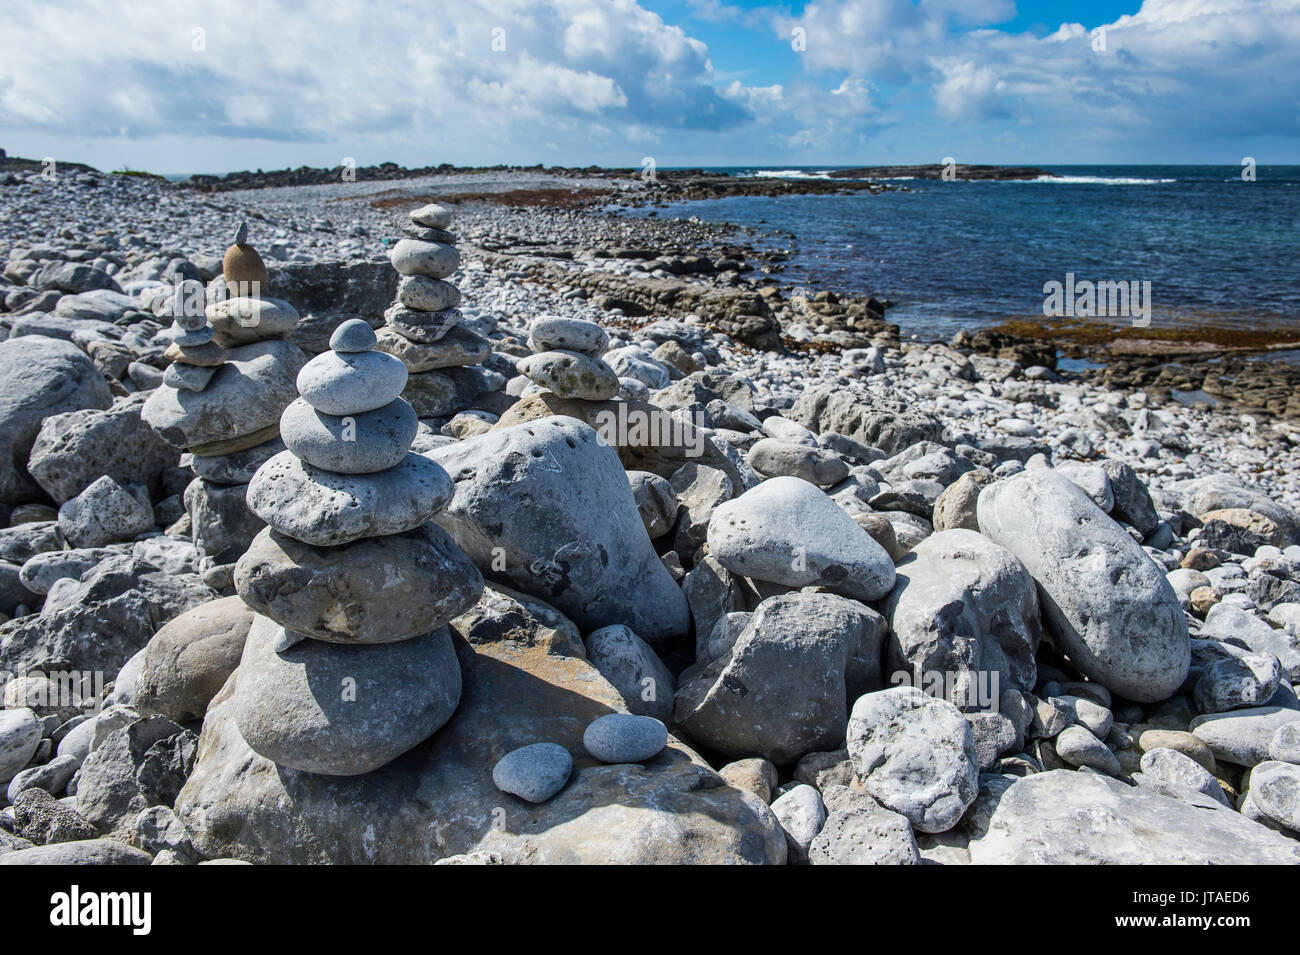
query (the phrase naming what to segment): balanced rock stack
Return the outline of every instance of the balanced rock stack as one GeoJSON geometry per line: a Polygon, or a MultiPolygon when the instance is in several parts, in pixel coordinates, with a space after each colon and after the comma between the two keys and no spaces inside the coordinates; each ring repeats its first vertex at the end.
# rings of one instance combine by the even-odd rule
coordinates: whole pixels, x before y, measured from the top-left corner
{"type": "Polygon", "coordinates": [[[609,346],[609,335],[596,323],[580,319],[545,316],[536,319],[530,324],[528,344],[534,353],[517,362],[517,371],[540,388],[550,391],[560,398],[590,401],[606,401],[619,393],[620,382],[616,372],[600,357],[609,346]]]}
{"type": "Polygon", "coordinates": [[[262,465],[248,487],[248,506],[267,524],[234,569],[237,593],[256,613],[237,675],[232,707],[239,730],[251,749],[281,766],[310,773],[350,777],[378,769],[431,736],[452,716],[461,695],[461,672],[446,623],[476,603],[483,590],[482,576],[466,555],[430,519],[449,502],[455,489],[447,473],[431,459],[408,452],[419,425],[415,410],[400,396],[409,374],[400,360],[375,350],[376,336],[365,321],[342,323],[330,339],[331,349],[303,366],[296,383],[302,396],[285,408],[279,429],[287,449],[262,465]]]}
{"type": "Polygon", "coordinates": [[[234,561],[262,525],[244,506],[247,483],[261,464],[285,448],[278,437],[280,413],[296,396],[294,380],[308,358],[297,346],[282,339],[296,325],[298,314],[287,302],[260,296],[267,286],[266,270],[256,251],[246,244],[246,230],[242,225],[222,264],[225,288],[247,293],[210,304],[198,283],[182,282],[177,288],[172,307],[174,323],[166,356],[172,359],[161,385],[147,398],[141,417],[167,442],[188,452],[182,459],[198,476],[186,489],[185,498],[196,548],[219,564],[234,561]]]}
{"type": "Polygon", "coordinates": [[[455,237],[447,230],[451,223],[451,211],[435,203],[410,212],[405,236],[391,249],[390,260],[401,276],[396,301],[385,313],[386,325],[378,332],[376,349],[399,358],[410,373],[404,394],[421,418],[442,418],[462,410],[474,396],[484,390],[482,370],[471,370],[492,355],[489,339],[462,325],[461,294],[457,286],[445,280],[460,267],[460,257],[455,245],[455,237]]]}

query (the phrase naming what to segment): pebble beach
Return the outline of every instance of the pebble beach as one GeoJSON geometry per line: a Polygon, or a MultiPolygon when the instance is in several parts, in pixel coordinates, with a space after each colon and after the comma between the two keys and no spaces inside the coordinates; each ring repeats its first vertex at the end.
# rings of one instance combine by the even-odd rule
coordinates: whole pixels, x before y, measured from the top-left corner
{"type": "Polygon", "coordinates": [[[783,282],[780,245],[751,227],[625,212],[679,198],[672,185],[598,172],[496,170],[230,190],[82,169],[0,171],[0,815],[0,864],[549,864],[1300,864],[1300,419],[1070,370],[1048,343],[972,330],[940,342],[901,336],[883,299],[783,282]]]}

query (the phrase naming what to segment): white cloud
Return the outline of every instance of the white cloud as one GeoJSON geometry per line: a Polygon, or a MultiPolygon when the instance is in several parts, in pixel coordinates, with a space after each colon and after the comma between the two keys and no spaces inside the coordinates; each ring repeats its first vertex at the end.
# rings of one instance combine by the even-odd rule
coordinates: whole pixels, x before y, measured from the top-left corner
{"type": "Polygon", "coordinates": [[[961,122],[1003,117],[1007,112],[1003,97],[1007,87],[992,68],[967,59],[951,58],[939,58],[929,61],[942,77],[934,85],[934,97],[940,116],[950,121],[961,122]]]}
{"type": "MultiPolygon", "coordinates": [[[[710,155],[724,161],[907,161],[986,145],[1009,158],[1016,137],[1031,160],[1085,157],[1138,142],[1157,144],[1171,161],[1200,143],[1229,156],[1242,139],[1300,142],[1300,0],[1147,0],[1138,12],[1109,23],[1065,23],[1043,36],[997,29],[1015,12],[1009,0],[814,0],[797,17],[784,8],[743,9],[725,0],[688,0],[676,9],[753,41],[747,58],[729,50],[718,72],[704,42],[634,0],[401,0],[361,7],[324,0],[268,0],[253,7],[186,0],[51,0],[0,6],[0,136],[48,154],[69,143],[170,144],[171,170],[264,166],[267,154],[321,164],[349,154],[364,162],[596,161],[633,166],[651,148],[665,165],[695,163],[710,155]],[[791,30],[805,30],[806,50],[791,54],[791,30]],[[1106,50],[1093,50],[1095,27],[1105,27],[1106,50]]],[[[123,157],[114,144],[110,161],[148,163],[150,151],[123,157]]]]}
{"type": "Polygon", "coordinates": [[[807,29],[806,74],[862,77],[928,88],[938,117],[947,122],[1010,120],[1069,136],[1069,129],[1089,125],[1091,138],[1119,140],[1138,131],[1149,137],[1165,136],[1171,144],[1209,137],[1300,136],[1294,105],[1300,98],[1300,0],[1147,0],[1138,12],[1109,23],[1066,23],[1047,36],[963,27],[997,23],[1007,14],[1001,2],[916,4],[907,0],[819,0],[798,17],[773,12],[770,23],[780,36],[797,24],[807,29]],[[1093,30],[1103,29],[1105,50],[1097,50],[1093,30]]]}
{"type": "Polygon", "coordinates": [[[461,136],[483,136],[498,142],[537,141],[536,129],[512,125],[599,114],[607,123],[690,128],[700,116],[723,128],[747,119],[742,109],[716,92],[706,46],[631,0],[456,0],[435,5],[410,0],[362,6],[315,0],[237,5],[168,0],[87,0],[79,3],[7,4],[0,16],[6,51],[0,63],[0,125],[11,128],[33,125],[65,134],[103,136],[124,125],[138,136],[211,132],[293,140],[332,139],[438,123],[461,136]]]}

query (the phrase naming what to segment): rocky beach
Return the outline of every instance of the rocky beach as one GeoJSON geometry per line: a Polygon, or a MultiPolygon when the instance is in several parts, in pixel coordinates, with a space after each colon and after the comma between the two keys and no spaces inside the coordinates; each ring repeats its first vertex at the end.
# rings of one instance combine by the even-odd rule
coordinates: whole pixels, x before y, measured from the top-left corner
{"type": "Polygon", "coordinates": [[[1129,346],[1007,326],[926,342],[901,334],[886,299],[788,283],[779,236],[688,216],[630,215],[688,199],[905,190],[904,182],[752,179],[689,171],[521,168],[293,170],[181,181],[6,159],[0,169],[0,864],[1298,864],[1300,859],[1300,421],[1290,366],[1245,360],[1210,365],[1206,348],[1129,346]],[[1074,346],[1093,366],[1076,372],[1059,359],[1074,346]]]}

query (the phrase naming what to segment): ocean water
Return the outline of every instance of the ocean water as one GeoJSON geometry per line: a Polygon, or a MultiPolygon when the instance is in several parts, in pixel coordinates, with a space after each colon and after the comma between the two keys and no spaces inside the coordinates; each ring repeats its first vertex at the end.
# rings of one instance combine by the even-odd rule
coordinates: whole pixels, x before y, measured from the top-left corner
{"type": "MultiPolygon", "coordinates": [[[[922,339],[946,339],[959,329],[980,327],[1013,318],[1044,319],[1045,283],[1067,283],[1067,273],[1080,282],[1136,282],[1139,293],[1149,287],[1149,317],[1130,304],[1129,315],[1095,316],[1087,320],[1171,326],[1184,322],[1300,331],[1300,166],[1256,166],[1254,182],[1243,181],[1241,166],[1042,166],[1062,178],[1019,182],[908,180],[893,183],[907,188],[875,195],[740,197],[673,203],[666,208],[632,210],[627,214],[728,221],[763,231],[762,244],[794,253],[778,277],[813,292],[824,289],[890,299],[889,319],[922,339]]],[[[792,169],[734,167],[716,170],[734,175],[825,177],[827,166],[792,169]]]]}

